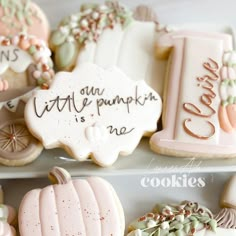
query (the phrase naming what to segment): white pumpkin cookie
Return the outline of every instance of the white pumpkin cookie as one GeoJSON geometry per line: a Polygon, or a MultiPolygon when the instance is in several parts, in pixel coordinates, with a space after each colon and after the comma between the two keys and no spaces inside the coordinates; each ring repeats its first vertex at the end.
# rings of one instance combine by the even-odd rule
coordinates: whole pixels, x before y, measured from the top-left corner
{"type": "Polygon", "coordinates": [[[132,12],[119,3],[110,1],[100,5],[97,4],[83,5],[80,12],[67,17],[61,22],[56,30],[52,34],[50,41],[50,45],[55,54],[55,62],[59,70],[70,70],[84,63],[93,63],[105,68],[115,66],[119,68],[133,80],[143,80],[161,95],[164,75],[165,62],[155,59],[155,42],[159,34],[155,20],[155,14],[143,6],[138,8],[135,13],[136,21],[132,16],[132,12]],[[149,14],[148,18],[144,18],[144,15],[149,14]]]}
{"type": "Polygon", "coordinates": [[[56,184],[48,186],[43,189],[38,189],[32,190],[25,195],[20,205],[19,212],[19,230],[21,236],[64,236],[68,235],[99,236],[123,236],[125,226],[123,209],[119,200],[112,186],[106,181],[98,177],[91,177],[84,179],[71,179],[69,173],[63,169],[55,166],[49,174],[49,178],[58,183],[56,184]]]}

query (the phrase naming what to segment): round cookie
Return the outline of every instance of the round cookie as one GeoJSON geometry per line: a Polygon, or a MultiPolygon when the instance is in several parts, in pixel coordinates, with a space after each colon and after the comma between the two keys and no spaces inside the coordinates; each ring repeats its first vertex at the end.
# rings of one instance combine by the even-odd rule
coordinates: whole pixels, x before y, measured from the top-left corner
{"type": "Polygon", "coordinates": [[[50,31],[49,24],[47,19],[43,11],[34,3],[29,0],[25,1],[26,0],[16,0],[18,1],[10,0],[0,1],[0,35],[6,36],[13,35],[24,32],[35,36],[47,42],[49,37],[50,31]]]}
{"type": "Polygon", "coordinates": [[[48,186],[43,189],[36,189],[29,192],[25,195],[20,205],[19,212],[19,230],[21,236],[53,236],[64,235],[103,236],[108,235],[119,236],[123,236],[125,224],[124,219],[124,213],[120,202],[112,186],[106,181],[98,177],[91,177],[84,179],[72,179],[67,171],[58,167],[54,167],[48,177],[57,184],[48,186]]]}
{"type": "Polygon", "coordinates": [[[24,121],[24,108],[25,104],[32,94],[34,90],[40,89],[47,89],[51,83],[51,81],[54,76],[53,65],[50,57],[51,53],[44,41],[35,37],[21,34],[10,37],[0,37],[0,163],[5,165],[14,166],[23,165],[33,161],[41,152],[43,148],[40,142],[29,133],[24,121]]]}

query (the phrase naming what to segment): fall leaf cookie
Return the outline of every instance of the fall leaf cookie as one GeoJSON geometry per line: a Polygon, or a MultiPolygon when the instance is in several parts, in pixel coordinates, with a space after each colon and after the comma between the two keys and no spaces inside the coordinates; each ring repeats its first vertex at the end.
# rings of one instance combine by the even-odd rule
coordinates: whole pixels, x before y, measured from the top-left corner
{"type": "Polygon", "coordinates": [[[19,212],[19,230],[21,236],[64,236],[68,235],[99,236],[124,236],[124,213],[120,202],[112,186],[106,181],[98,177],[91,177],[84,179],[71,179],[69,174],[63,169],[55,166],[50,173],[50,179],[57,182],[56,184],[48,186],[43,189],[36,189],[29,192],[25,195],[20,205],[19,212]]]}
{"type": "Polygon", "coordinates": [[[29,0],[5,0],[0,2],[0,35],[7,36],[12,36],[16,34],[23,33],[34,35],[39,38],[47,42],[49,37],[50,30],[48,21],[45,15],[41,9],[34,3],[29,0]]]}
{"type": "Polygon", "coordinates": [[[48,89],[54,76],[54,72],[52,68],[51,52],[47,47],[44,41],[35,37],[24,34],[20,34],[12,36],[1,36],[0,39],[0,163],[5,165],[14,166],[24,165],[34,160],[41,152],[43,148],[40,142],[29,133],[24,121],[24,110],[25,104],[35,90],[42,89],[48,89]]]}

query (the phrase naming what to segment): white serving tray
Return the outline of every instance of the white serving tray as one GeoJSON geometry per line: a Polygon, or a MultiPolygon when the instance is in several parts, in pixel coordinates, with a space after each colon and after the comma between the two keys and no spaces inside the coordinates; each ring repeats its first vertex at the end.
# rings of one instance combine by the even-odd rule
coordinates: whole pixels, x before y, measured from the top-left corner
{"type": "Polygon", "coordinates": [[[132,155],[119,157],[116,163],[112,166],[107,168],[103,168],[96,165],[91,161],[80,162],[72,160],[62,149],[45,150],[37,160],[28,165],[20,167],[10,167],[0,166],[0,179],[32,178],[44,177],[47,176],[48,170],[55,166],[59,166],[65,168],[70,172],[72,176],[88,176],[92,175],[99,176],[123,176],[143,174],[178,173],[184,172],[195,173],[225,172],[236,172],[236,159],[208,159],[210,160],[191,158],[185,158],[162,156],[155,153],[150,150],[148,142],[148,139],[143,139],[132,155]]]}
{"type": "MultiPolygon", "coordinates": [[[[111,176],[133,175],[143,173],[176,173],[180,171],[202,172],[206,173],[212,171],[216,172],[227,171],[231,172],[236,171],[236,159],[222,160],[203,160],[191,158],[189,159],[183,159],[172,157],[161,156],[154,153],[149,149],[148,140],[143,140],[132,155],[125,157],[120,157],[116,163],[111,168],[101,168],[89,161],[81,163],[68,159],[64,159],[59,157],[69,157],[66,153],[59,149],[44,151],[38,159],[29,165],[21,167],[10,167],[0,166],[0,179],[28,178],[45,177],[49,169],[53,166],[58,165],[64,167],[70,171],[73,176],[86,175],[94,175],[111,176]]],[[[146,0],[145,4],[150,5],[157,13],[159,17],[159,22],[166,24],[171,24],[174,29],[177,28],[181,29],[186,28],[191,29],[217,31],[230,33],[234,36],[234,31],[231,27],[226,25],[236,25],[236,19],[234,9],[235,2],[233,0],[217,1],[210,0],[204,2],[204,6],[199,1],[184,0],[180,1],[170,0],[146,0]],[[212,24],[205,24],[202,22],[209,22],[212,24]],[[195,22],[200,22],[197,24],[192,24],[195,22]]],[[[67,1],[57,0],[35,0],[43,9],[49,18],[52,29],[55,28],[59,21],[65,16],[79,10],[80,5],[86,1],[80,0],[71,0],[67,1]]],[[[132,1],[126,0],[122,0],[123,3],[133,8],[139,4],[143,4],[143,0],[136,0],[132,1]]],[[[105,2],[102,0],[93,0],[93,2],[105,2]]]]}

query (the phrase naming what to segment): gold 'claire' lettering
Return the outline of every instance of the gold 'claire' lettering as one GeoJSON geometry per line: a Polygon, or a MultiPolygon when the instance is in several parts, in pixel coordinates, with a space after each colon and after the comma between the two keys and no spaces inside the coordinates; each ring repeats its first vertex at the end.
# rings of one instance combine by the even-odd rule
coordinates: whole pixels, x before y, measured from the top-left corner
{"type": "MultiPolygon", "coordinates": [[[[203,114],[202,109],[200,109],[197,105],[190,103],[184,103],[183,105],[183,109],[188,113],[196,116],[203,119],[210,118],[216,113],[216,110],[212,107],[213,101],[216,97],[216,93],[214,91],[214,82],[219,79],[218,71],[219,67],[218,63],[212,59],[210,58],[209,57],[209,61],[203,63],[203,67],[207,70],[208,73],[201,77],[197,77],[198,84],[198,88],[199,87],[205,90],[204,91],[200,98],[200,106],[207,108],[208,112],[203,114]]],[[[186,133],[191,136],[198,139],[203,139],[205,140],[211,138],[215,133],[215,126],[210,121],[206,121],[208,125],[209,125],[211,129],[211,133],[209,135],[205,136],[195,133],[187,126],[187,123],[189,123],[193,121],[189,118],[183,122],[183,127],[186,133]]]]}

